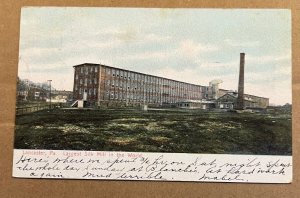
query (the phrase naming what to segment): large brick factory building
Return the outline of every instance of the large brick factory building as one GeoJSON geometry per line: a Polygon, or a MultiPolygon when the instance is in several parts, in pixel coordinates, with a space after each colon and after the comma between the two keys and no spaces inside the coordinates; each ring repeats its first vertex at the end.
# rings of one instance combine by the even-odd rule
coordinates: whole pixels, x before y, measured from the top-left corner
{"type": "MultiPolygon", "coordinates": [[[[225,108],[230,109],[235,108],[237,104],[238,94],[230,91],[218,88],[219,82],[212,83],[208,86],[204,86],[182,82],[170,79],[141,73],[113,67],[100,64],[83,63],[83,64],[73,66],[75,71],[74,74],[74,79],[73,94],[74,100],[84,100],[88,105],[107,106],[113,107],[116,106],[134,106],[138,105],[171,106],[186,108],[200,108],[204,109],[211,108],[225,108]]],[[[245,108],[250,107],[266,108],[269,104],[269,99],[267,98],[245,94],[244,96],[245,108]]]]}

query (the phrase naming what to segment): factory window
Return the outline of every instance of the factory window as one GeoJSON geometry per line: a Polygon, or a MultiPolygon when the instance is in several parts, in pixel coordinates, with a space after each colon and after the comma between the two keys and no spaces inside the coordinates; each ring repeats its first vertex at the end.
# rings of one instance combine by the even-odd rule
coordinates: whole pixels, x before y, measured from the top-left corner
{"type": "Polygon", "coordinates": [[[79,92],[79,94],[82,94],[82,89],[80,87],[79,92]]]}
{"type": "Polygon", "coordinates": [[[80,84],[82,84],[82,79],[80,79],[80,84]]]}
{"type": "Polygon", "coordinates": [[[96,65],[95,70],[95,72],[98,72],[98,69],[96,65]]]}
{"type": "Polygon", "coordinates": [[[83,73],[83,67],[81,67],[80,70],[81,73],[83,73]]]}
{"type": "Polygon", "coordinates": [[[97,84],[97,78],[94,78],[94,84],[97,84]]]}
{"type": "Polygon", "coordinates": [[[92,79],[89,79],[89,84],[92,84],[92,79]]]}
{"type": "Polygon", "coordinates": [[[87,76],[88,72],[88,68],[85,68],[85,73],[87,76]]]}
{"type": "Polygon", "coordinates": [[[78,74],[76,74],[76,79],[78,79],[78,74]]]}
{"type": "Polygon", "coordinates": [[[93,67],[90,67],[90,72],[94,71],[93,70],[93,67]]]}
{"type": "Polygon", "coordinates": [[[76,85],[75,88],[76,92],[78,89],[78,87],[76,85]]]}
{"type": "Polygon", "coordinates": [[[87,86],[87,78],[85,78],[85,80],[84,85],[87,86]]]}
{"type": "Polygon", "coordinates": [[[97,91],[95,87],[94,90],[94,95],[96,95],[97,91]]]}
{"type": "Polygon", "coordinates": [[[92,89],[89,89],[89,95],[92,95],[92,89]]]}

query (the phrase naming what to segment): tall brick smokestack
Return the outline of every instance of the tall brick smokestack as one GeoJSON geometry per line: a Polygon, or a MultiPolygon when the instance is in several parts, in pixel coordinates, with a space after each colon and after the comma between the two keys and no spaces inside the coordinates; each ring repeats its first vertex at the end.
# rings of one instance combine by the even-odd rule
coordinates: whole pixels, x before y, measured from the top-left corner
{"type": "Polygon", "coordinates": [[[237,105],[237,109],[244,109],[244,75],[245,59],[245,53],[240,53],[240,68],[239,75],[238,92],[237,105]]]}

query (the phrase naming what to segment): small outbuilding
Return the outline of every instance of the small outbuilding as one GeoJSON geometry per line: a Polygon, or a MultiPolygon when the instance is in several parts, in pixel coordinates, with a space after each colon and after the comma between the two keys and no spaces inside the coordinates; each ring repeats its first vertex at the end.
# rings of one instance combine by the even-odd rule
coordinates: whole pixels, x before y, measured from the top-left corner
{"type": "MultiPolygon", "coordinates": [[[[216,102],[216,107],[222,109],[233,109],[237,107],[237,98],[238,96],[236,92],[229,92],[218,98],[216,102]]],[[[254,108],[258,106],[256,101],[249,97],[244,96],[244,108],[254,108]]]]}
{"type": "Polygon", "coordinates": [[[181,108],[190,109],[208,109],[215,108],[215,103],[214,101],[202,100],[186,100],[178,102],[177,103],[177,107],[181,108]]]}

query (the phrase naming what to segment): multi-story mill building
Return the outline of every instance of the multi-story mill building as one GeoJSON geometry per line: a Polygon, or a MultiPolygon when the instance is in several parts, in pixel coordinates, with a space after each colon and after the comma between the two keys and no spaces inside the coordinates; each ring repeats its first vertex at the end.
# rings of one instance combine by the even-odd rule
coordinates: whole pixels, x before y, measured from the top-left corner
{"type": "Polygon", "coordinates": [[[178,81],[160,77],[127,70],[104,65],[86,63],[84,64],[74,66],[75,71],[74,80],[74,86],[73,91],[74,95],[74,99],[83,99],[93,104],[104,105],[121,104],[130,105],[147,103],[148,104],[174,104],[185,99],[194,100],[200,100],[208,97],[206,93],[208,87],[178,81]]]}
{"type": "Polygon", "coordinates": [[[157,105],[182,105],[182,102],[187,101],[207,101],[214,98],[211,94],[212,92],[209,86],[203,86],[174,80],[127,70],[99,64],[84,63],[82,64],[73,66],[75,71],[74,74],[74,81],[73,94],[74,100],[83,100],[88,102],[89,104],[101,106],[127,106],[148,104],[157,105]]]}

